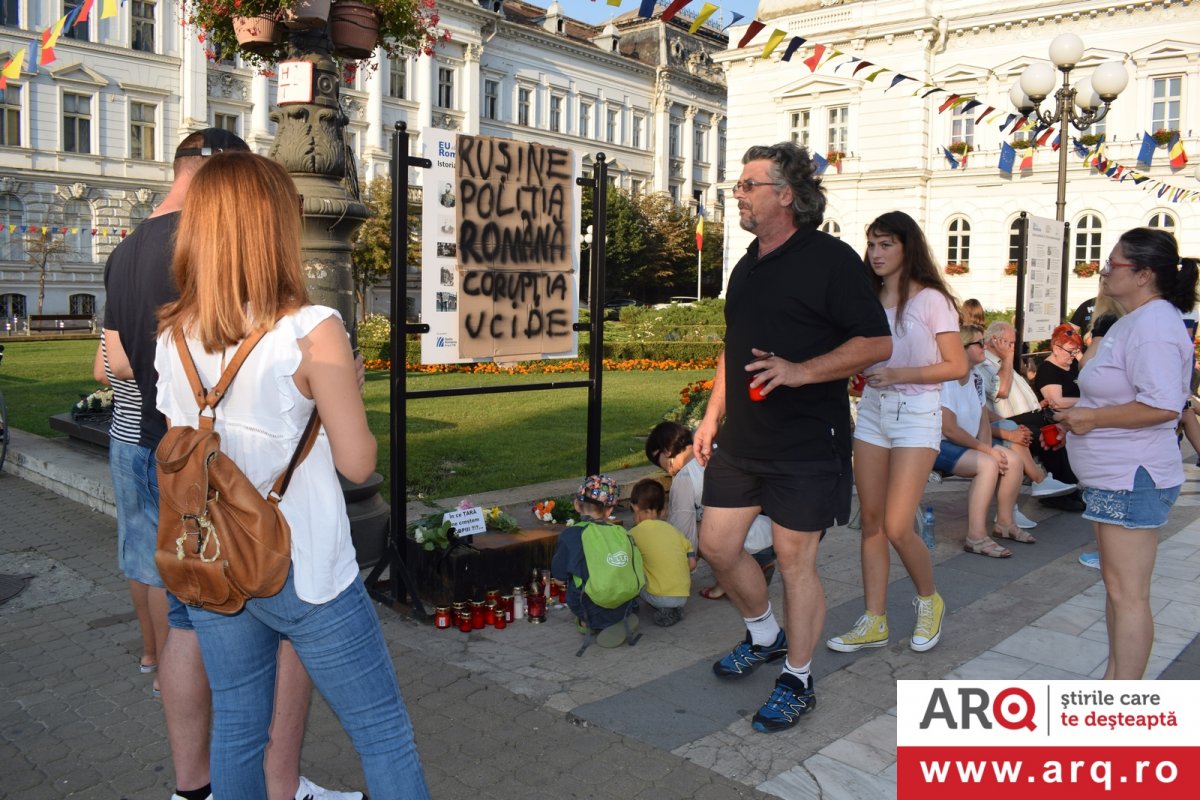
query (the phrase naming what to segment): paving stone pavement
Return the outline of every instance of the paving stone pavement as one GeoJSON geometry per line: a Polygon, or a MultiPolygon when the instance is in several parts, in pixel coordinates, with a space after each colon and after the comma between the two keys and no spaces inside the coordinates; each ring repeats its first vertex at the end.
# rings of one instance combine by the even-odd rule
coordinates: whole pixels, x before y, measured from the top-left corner
{"type": "MultiPolygon", "coordinates": [[[[937,580],[949,606],[941,645],[922,655],[908,649],[912,588],[899,563],[893,565],[889,602],[894,638],[889,646],[864,654],[816,653],[818,711],[790,732],[767,736],[752,732],[747,719],[770,691],[774,667],[732,685],[713,678],[708,666],[741,637],[740,621],[729,603],[692,599],[681,625],[656,629],[643,609],[643,638],[634,648],[591,649],[577,659],[578,636],[565,609],[553,610],[547,625],[516,624],[502,631],[440,631],[381,606],[381,619],[415,728],[434,798],[582,798],[891,797],[895,790],[895,680],[899,678],[1088,677],[1099,669],[1105,650],[1100,574],[1076,564],[1078,553],[1091,543],[1089,524],[1023,498],[1022,511],[1039,521],[1037,546],[1018,546],[1013,558],[1000,561],[962,554],[957,538],[965,524],[965,482],[949,481],[927,492],[938,518],[937,580]]],[[[159,705],[150,695],[152,677],[138,674],[139,637],[124,584],[115,567],[115,524],[111,517],[59,495],[65,486],[103,485],[104,460],[83,458],[67,472],[49,445],[22,437],[14,468],[30,478],[34,462],[55,464],[54,492],[9,473],[0,474],[0,572],[35,574],[29,589],[0,608],[0,798],[166,798],[174,786],[159,705]]],[[[1188,484],[1164,531],[1153,600],[1159,634],[1147,677],[1200,679],[1200,469],[1187,467],[1188,484]]],[[[303,757],[304,773],[325,786],[351,788],[364,785],[356,756],[334,717],[319,696],[313,703],[303,757]]],[[[856,531],[837,527],[822,545],[820,564],[829,605],[827,636],[844,630],[862,610],[856,531]]],[[[554,492],[542,485],[493,494],[486,502],[527,502],[554,492]]],[[[771,588],[775,605],[781,607],[779,579],[771,588]]]]}

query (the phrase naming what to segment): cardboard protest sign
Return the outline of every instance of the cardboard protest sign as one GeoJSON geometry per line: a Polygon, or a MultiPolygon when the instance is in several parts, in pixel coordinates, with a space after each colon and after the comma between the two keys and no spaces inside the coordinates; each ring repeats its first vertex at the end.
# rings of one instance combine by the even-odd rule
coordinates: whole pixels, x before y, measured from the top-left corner
{"type": "Polygon", "coordinates": [[[502,361],[540,358],[573,350],[572,322],[576,292],[574,275],[575,239],[573,228],[575,218],[574,157],[569,149],[499,138],[459,135],[455,168],[456,257],[459,282],[459,355],[468,358],[492,358],[502,361]]]}

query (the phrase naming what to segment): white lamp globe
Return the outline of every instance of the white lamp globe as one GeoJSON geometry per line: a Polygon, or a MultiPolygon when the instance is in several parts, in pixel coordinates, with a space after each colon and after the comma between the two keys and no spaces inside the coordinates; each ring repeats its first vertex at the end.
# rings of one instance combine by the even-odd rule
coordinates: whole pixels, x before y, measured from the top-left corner
{"type": "Polygon", "coordinates": [[[1020,87],[1027,96],[1035,103],[1039,102],[1052,92],[1055,84],[1055,75],[1053,67],[1043,62],[1035,62],[1026,68],[1020,78],[1020,87]]]}
{"type": "Polygon", "coordinates": [[[1049,50],[1050,57],[1054,64],[1060,68],[1069,69],[1074,67],[1082,57],[1084,50],[1084,44],[1081,38],[1072,33],[1063,33],[1056,37],[1051,43],[1049,50]]]}
{"type": "Polygon", "coordinates": [[[1022,89],[1019,80],[1012,85],[1009,91],[1009,99],[1013,106],[1024,113],[1034,108],[1034,103],[1022,89]]]}
{"type": "Polygon", "coordinates": [[[1099,65],[1091,76],[1092,87],[1103,100],[1110,101],[1122,92],[1128,83],[1128,74],[1122,64],[1116,61],[1108,61],[1099,65]]]}
{"type": "Polygon", "coordinates": [[[1075,105],[1082,111],[1087,112],[1092,111],[1099,107],[1103,101],[1093,87],[1091,79],[1087,77],[1081,79],[1074,84],[1073,88],[1076,93],[1075,98],[1075,105]]]}

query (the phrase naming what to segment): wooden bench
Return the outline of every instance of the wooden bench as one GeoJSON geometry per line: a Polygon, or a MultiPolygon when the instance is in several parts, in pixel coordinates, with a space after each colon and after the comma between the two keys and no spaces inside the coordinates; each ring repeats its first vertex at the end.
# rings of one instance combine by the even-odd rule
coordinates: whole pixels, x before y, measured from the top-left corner
{"type": "Polygon", "coordinates": [[[28,317],[28,331],[32,333],[47,332],[87,331],[91,332],[94,328],[94,316],[84,314],[67,314],[57,315],[35,314],[28,317]]]}

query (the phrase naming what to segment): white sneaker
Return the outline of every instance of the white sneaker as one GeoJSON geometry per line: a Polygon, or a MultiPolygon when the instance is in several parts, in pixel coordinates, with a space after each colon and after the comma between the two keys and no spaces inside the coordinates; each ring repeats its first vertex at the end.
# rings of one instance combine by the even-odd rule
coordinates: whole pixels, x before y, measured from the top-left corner
{"type": "Polygon", "coordinates": [[[1039,498],[1044,497],[1051,497],[1064,495],[1075,491],[1076,485],[1062,482],[1055,479],[1051,473],[1047,471],[1046,475],[1043,481],[1031,484],[1031,496],[1039,498]]]}
{"type": "Polygon", "coordinates": [[[363,800],[363,794],[359,792],[341,792],[322,788],[303,776],[300,776],[298,788],[294,800],[363,800]]]}
{"type": "MultiPolygon", "coordinates": [[[[169,800],[186,800],[182,796],[174,792],[169,800]]],[[[206,799],[207,800],[213,800],[213,795],[210,793],[206,799]]]]}
{"type": "Polygon", "coordinates": [[[1038,523],[1028,518],[1021,512],[1017,506],[1014,506],[1013,511],[1013,519],[1015,524],[1022,529],[1031,529],[1037,527],[1038,523]]]}

